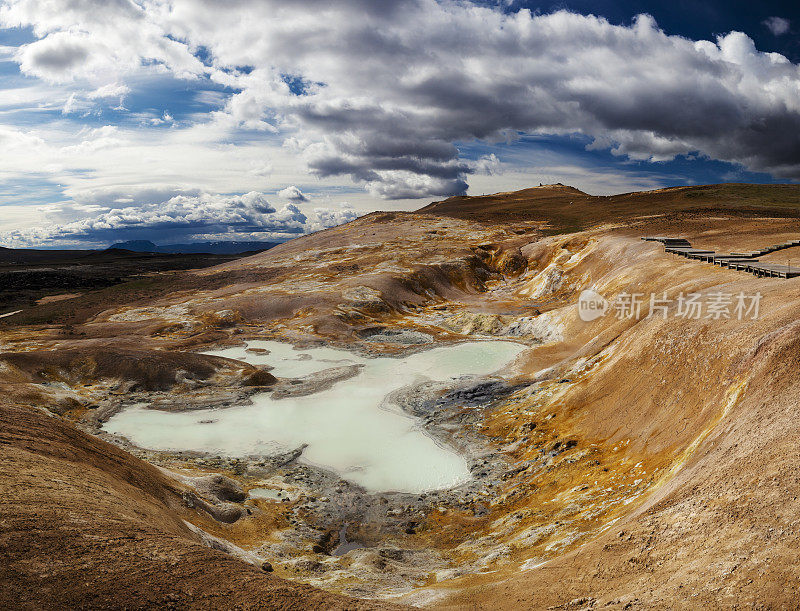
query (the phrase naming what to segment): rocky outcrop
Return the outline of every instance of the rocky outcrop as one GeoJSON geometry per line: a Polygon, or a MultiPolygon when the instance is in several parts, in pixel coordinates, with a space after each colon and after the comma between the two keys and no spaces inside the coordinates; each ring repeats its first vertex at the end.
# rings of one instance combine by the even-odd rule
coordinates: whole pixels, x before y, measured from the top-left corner
{"type": "Polygon", "coordinates": [[[0,381],[25,381],[33,383],[47,383],[58,382],[73,386],[95,383],[101,380],[109,380],[125,386],[126,392],[134,390],[153,391],[167,390],[178,384],[194,385],[207,380],[218,374],[234,375],[238,372],[242,372],[245,385],[260,386],[273,384],[276,378],[267,372],[238,361],[196,353],[119,347],[112,344],[100,345],[89,343],[82,345],[78,345],[51,350],[36,350],[12,353],[0,353],[0,361],[4,366],[0,371],[0,381]]]}

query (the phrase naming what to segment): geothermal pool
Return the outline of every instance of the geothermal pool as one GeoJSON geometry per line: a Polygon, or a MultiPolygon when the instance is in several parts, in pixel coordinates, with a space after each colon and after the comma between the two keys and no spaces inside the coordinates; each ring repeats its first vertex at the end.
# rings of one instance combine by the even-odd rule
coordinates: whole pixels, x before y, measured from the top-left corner
{"type": "Polygon", "coordinates": [[[490,375],[510,362],[524,349],[523,345],[505,341],[479,341],[439,347],[400,358],[381,357],[367,358],[347,351],[324,347],[296,350],[289,344],[272,341],[254,341],[245,346],[206,353],[275,367],[271,372],[278,377],[301,378],[332,367],[357,364],[363,366],[356,377],[338,382],[331,388],[308,396],[273,399],[268,392],[253,395],[251,405],[182,412],[167,412],[133,406],[113,416],[104,426],[104,430],[126,437],[141,447],[159,450],[202,451],[225,456],[269,455],[293,450],[307,443],[301,461],[334,471],[341,477],[374,492],[395,491],[416,493],[452,487],[467,481],[470,476],[466,460],[452,449],[436,442],[422,430],[419,422],[403,412],[386,397],[395,390],[429,380],[442,381],[466,375],[490,375]],[[264,349],[270,353],[250,352],[247,348],[264,349]]]}

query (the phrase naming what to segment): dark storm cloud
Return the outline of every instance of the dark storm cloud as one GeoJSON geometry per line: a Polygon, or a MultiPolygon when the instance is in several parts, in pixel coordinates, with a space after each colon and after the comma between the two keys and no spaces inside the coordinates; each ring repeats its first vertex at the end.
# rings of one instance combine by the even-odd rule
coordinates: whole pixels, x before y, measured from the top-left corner
{"type": "MultiPolygon", "coordinates": [[[[304,159],[310,171],[322,177],[348,175],[379,197],[419,197],[464,193],[468,176],[482,165],[460,159],[458,143],[513,140],[521,134],[583,134],[594,141],[590,146],[639,160],[659,161],[696,153],[786,178],[800,179],[800,73],[797,66],[778,54],[759,52],[750,37],[734,31],[709,42],[664,34],[650,16],[641,15],[628,25],[614,25],[602,18],[563,11],[542,15],[446,0],[295,2],[152,1],[141,8],[120,8],[118,18],[123,25],[112,31],[92,18],[77,20],[78,8],[44,17],[32,0],[13,1],[4,19],[10,23],[38,23],[41,39],[19,52],[24,71],[58,80],[82,74],[88,65],[108,69],[107,48],[115,64],[126,65],[149,58],[175,73],[210,78],[233,89],[223,115],[235,125],[282,135],[304,159]],[[98,49],[84,62],[48,63],[47,47],[82,50],[89,40],[98,49]],[[207,59],[200,67],[191,52],[202,48],[207,59]],[[293,89],[285,75],[304,85],[293,89]],[[121,39],[118,30],[135,32],[121,39]]],[[[764,24],[777,34],[788,32],[788,25],[774,19],[764,24]]]]}

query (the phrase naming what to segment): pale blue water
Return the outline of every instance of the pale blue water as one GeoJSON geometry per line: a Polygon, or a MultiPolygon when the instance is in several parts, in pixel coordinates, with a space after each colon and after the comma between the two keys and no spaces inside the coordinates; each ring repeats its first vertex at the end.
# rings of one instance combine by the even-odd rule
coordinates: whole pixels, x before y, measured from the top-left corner
{"type": "Polygon", "coordinates": [[[308,443],[302,457],[304,462],[333,470],[343,478],[374,492],[388,491],[419,492],[452,487],[468,480],[470,476],[466,460],[451,448],[440,445],[423,432],[417,421],[386,400],[388,394],[407,385],[428,380],[442,381],[464,375],[486,375],[495,373],[513,360],[525,347],[520,344],[502,341],[480,341],[440,347],[399,358],[366,358],[347,351],[324,347],[297,351],[289,344],[267,341],[253,341],[249,347],[270,349],[270,354],[251,354],[241,347],[208,353],[276,367],[272,372],[279,377],[300,377],[331,367],[357,363],[364,365],[359,375],[336,384],[330,389],[308,396],[273,400],[267,392],[252,396],[253,405],[185,412],[165,412],[133,406],[112,417],[103,427],[109,432],[125,436],[141,447],[163,450],[196,450],[227,456],[283,453],[308,443]],[[311,360],[297,360],[300,354],[310,354],[311,360]]]}

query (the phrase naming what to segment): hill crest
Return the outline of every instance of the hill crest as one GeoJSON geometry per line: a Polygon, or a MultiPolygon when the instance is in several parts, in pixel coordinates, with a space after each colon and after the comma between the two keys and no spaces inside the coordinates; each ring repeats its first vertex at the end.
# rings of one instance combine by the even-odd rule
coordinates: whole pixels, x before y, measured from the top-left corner
{"type": "Polygon", "coordinates": [[[457,196],[434,202],[416,211],[420,213],[481,221],[538,220],[549,223],[552,232],[573,231],[610,222],[620,222],[647,215],[664,215],[676,213],[717,214],[728,213],[747,216],[793,218],[800,217],[800,184],[758,184],[732,183],[670,187],[605,196],[590,195],[573,187],[556,183],[516,191],[477,196],[457,196]]]}

